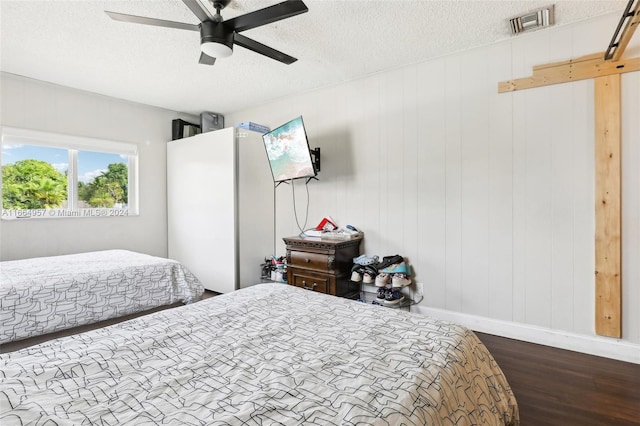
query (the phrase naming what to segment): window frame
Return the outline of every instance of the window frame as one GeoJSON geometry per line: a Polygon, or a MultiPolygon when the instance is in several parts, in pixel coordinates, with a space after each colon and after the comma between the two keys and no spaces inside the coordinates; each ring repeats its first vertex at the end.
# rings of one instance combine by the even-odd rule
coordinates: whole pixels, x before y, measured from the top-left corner
{"type": "MultiPolygon", "coordinates": [[[[61,212],[61,214],[42,214],[25,216],[31,218],[86,217],[96,217],[139,216],[138,165],[138,144],[87,137],[54,133],[3,126],[1,130],[0,145],[0,161],[4,144],[18,144],[66,149],[68,154],[67,183],[67,207],[63,209],[47,209],[48,211],[61,212]],[[78,208],[78,151],[88,151],[126,156],[128,164],[128,196],[127,209],[101,208],[78,208]],[[126,214],[116,214],[117,209],[121,213],[126,210],[126,214]]],[[[3,220],[12,219],[23,216],[8,216],[4,214],[5,209],[0,205],[1,216],[3,220]]],[[[2,190],[2,179],[0,175],[0,193],[2,190]]]]}

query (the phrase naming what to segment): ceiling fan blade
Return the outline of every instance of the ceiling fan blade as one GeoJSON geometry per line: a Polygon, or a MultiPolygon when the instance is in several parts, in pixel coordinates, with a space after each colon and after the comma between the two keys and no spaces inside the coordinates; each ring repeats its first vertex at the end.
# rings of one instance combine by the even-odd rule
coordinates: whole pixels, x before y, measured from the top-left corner
{"type": "Polygon", "coordinates": [[[196,16],[201,21],[213,20],[214,18],[213,16],[199,0],[182,0],[183,2],[196,16]]]}
{"type": "Polygon", "coordinates": [[[234,36],[234,44],[235,44],[253,51],[286,64],[290,64],[298,60],[297,59],[267,46],[245,36],[237,33],[234,36]]]}
{"type": "Polygon", "coordinates": [[[228,20],[224,21],[225,26],[239,32],[265,25],[280,20],[298,15],[308,11],[307,7],[302,0],[290,0],[265,8],[252,12],[232,18],[228,20]]]}
{"type": "Polygon", "coordinates": [[[212,57],[209,56],[202,52],[199,59],[199,64],[210,65],[214,65],[216,58],[212,57]]]}
{"type": "Polygon", "coordinates": [[[115,12],[105,11],[106,14],[113,20],[126,22],[165,27],[188,30],[199,31],[199,26],[197,25],[177,22],[157,19],[153,18],[124,14],[115,12]]]}

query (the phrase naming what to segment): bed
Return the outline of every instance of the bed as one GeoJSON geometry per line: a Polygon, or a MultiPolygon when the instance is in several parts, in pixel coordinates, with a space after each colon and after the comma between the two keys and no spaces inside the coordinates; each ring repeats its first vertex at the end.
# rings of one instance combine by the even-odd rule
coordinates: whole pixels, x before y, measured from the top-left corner
{"type": "Polygon", "coordinates": [[[193,274],[176,261],[125,250],[107,250],[102,251],[0,262],[0,345],[15,341],[97,322],[180,302],[189,304],[199,299],[205,289],[193,274]]]}
{"type": "Polygon", "coordinates": [[[284,284],[262,284],[88,332],[51,341],[0,356],[0,424],[219,425],[334,425],[518,425],[519,419],[517,403],[504,375],[484,345],[467,328],[421,315],[312,292],[284,284]]]}

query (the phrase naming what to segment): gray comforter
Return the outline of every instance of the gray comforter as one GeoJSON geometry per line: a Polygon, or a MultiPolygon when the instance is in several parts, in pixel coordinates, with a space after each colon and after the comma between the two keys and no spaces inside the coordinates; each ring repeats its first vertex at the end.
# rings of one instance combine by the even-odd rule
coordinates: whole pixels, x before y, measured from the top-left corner
{"type": "Polygon", "coordinates": [[[307,291],[283,284],[262,284],[185,306],[167,310],[101,329],[56,340],[0,356],[0,423],[4,425],[96,424],[109,425],[270,425],[274,424],[353,425],[518,425],[517,403],[504,376],[485,346],[466,328],[420,315],[307,291]]]}
{"type": "Polygon", "coordinates": [[[205,289],[190,271],[176,261],[124,250],[108,250],[86,253],[0,262],[0,344],[97,322],[179,302],[190,303],[199,299],[205,289]]]}

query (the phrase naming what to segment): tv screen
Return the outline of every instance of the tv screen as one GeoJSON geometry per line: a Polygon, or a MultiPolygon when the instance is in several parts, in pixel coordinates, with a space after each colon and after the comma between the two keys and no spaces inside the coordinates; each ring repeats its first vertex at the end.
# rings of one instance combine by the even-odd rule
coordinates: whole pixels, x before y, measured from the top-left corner
{"type": "Polygon", "coordinates": [[[269,162],[274,181],[279,182],[293,179],[315,177],[316,173],[313,164],[307,137],[302,117],[300,116],[286,123],[263,135],[263,139],[269,162]]]}

